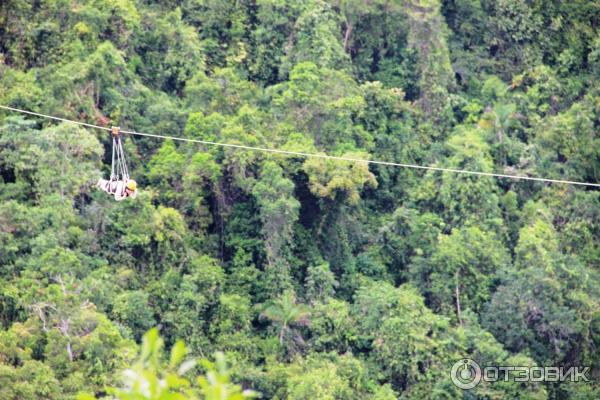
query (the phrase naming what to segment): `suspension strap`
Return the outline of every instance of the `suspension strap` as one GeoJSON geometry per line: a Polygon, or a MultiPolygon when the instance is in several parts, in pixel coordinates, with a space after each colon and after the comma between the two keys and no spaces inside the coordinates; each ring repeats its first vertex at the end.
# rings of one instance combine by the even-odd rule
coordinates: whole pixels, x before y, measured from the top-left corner
{"type": "Polygon", "coordinates": [[[115,161],[116,151],[116,140],[113,136],[112,145],[112,155],[111,172],[110,181],[115,181],[117,180],[116,169],[115,161]]]}
{"type": "Polygon", "coordinates": [[[129,180],[129,176],[128,169],[121,140],[119,140],[117,150],[119,154],[120,152],[120,161],[121,175],[123,179],[125,182],[129,180]]]}
{"type": "Polygon", "coordinates": [[[121,179],[126,182],[129,178],[128,170],[122,145],[120,127],[113,126],[111,129],[111,134],[113,139],[112,154],[111,177],[111,181],[115,181],[121,179]]]}

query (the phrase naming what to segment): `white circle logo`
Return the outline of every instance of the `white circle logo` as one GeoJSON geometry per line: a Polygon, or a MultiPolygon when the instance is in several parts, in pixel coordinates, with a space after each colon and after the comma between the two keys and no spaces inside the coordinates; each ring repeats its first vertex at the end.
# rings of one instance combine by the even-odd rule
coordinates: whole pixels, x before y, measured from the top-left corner
{"type": "Polygon", "coordinates": [[[476,387],[480,382],[482,378],[481,368],[474,360],[465,358],[458,361],[454,364],[451,370],[451,377],[453,384],[459,388],[466,390],[476,387]]]}

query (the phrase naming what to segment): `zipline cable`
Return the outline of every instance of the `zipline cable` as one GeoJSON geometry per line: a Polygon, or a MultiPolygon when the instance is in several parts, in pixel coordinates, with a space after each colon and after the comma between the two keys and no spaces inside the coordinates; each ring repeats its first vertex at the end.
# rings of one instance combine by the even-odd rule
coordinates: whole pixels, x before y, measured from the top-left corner
{"type": "Polygon", "coordinates": [[[15,108],[1,105],[0,104],[0,108],[16,112],[42,117],[49,119],[76,124],[92,128],[110,131],[111,128],[90,124],[78,121],[71,120],[54,116],[43,114],[25,110],[15,108]]]}
{"type": "MultiPolygon", "coordinates": [[[[185,142],[247,150],[273,153],[287,155],[318,158],[358,163],[362,163],[397,167],[445,172],[510,179],[536,181],[550,183],[558,183],[583,186],[596,187],[600,187],[600,183],[595,183],[526,176],[494,173],[429,166],[384,161],[360,159],[350,157],[334,156],[325,154],[309,153],[251,146],[237,144],[216,142],[147,133],[133,131],[121,130],[121,133],[185,142]]],[[[111,128],[104,127],[86,123],[48,115],[1,105],[0,108],[8,110],[65,122],[76,124],[92,128],[111,131],[111,128]]]]}

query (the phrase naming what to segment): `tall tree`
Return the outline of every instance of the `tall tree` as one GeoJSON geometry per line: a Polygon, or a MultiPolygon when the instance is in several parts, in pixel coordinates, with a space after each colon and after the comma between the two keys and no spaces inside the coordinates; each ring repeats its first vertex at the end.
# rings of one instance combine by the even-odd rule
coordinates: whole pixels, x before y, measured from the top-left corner
{"type": "Polygon", "coordinates": [[[420,96],[419,102],[426,116],[441,123],[443,118],[449,118],[449,113],[442,114],[448,103],[448,90],[454,85],[454,74],[452,70],[446,38],[448,36],[446,23],[440,11],[440,0],[408,0],[405,10],[410,22],[410,26],[408,38],[408,46],[416,50],[418,57],[420,76],[419,80],[420,96]]]}
{"type": "Polygon", "coordinates": [[[261,176],[253,189],[253,193],[256,198],[260,208],[260,215],[263,226],[262,230],[265,241],[267,260],[267,290],[273,296],[280,294],[285,290],[291,288],[289,265],[290,248],[293,237],[293,225],[298,218],[299,203],[293,195],[294,185],[292,181],[283,176],[283,170],[273,161],[266,161],[263,165],[261,176]]]}

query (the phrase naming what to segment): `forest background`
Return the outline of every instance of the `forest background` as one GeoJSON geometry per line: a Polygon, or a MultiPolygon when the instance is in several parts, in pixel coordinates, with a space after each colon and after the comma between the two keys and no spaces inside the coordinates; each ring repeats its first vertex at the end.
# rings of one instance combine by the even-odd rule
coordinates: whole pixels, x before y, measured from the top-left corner
{"type": "MultiPolygon", "coordinates": [[[[600,375],[600,192],[595,188],[276,155],[133,136],[123,138],[131,174],[141,187],[138,198],[118,203],[92,185],[110,172],[111,140],[107,132],[0,111],[0,399],[73,399],[82,391],[102,398],[110,387],[123,387],[119,399],[145,389],[140,381],[165,378],[171,392],[182,391],[189,398],[213,398],[210,391],[227,386],[229,379],[270,399],[599,399],[598,380],[588,383],[496,382],[463,392],[451,383],[452,363],[466,356],[486,365],[590,366],[593,377],[600,375]],[[181,360],[195,357],[212,360],[178,369],[181,360]],[[141,357],[136,355],[145,332],[158,325],[147,336],[141,357]],[[219,379],[194,381],[196,375],[219,379]]],[[[600,5],[597,1],[487,0],[178,0],[156,2],[139,0],[3,0],[0,4],[0,104],[101,125],[202,140],[412,164],[593,182],[600,182],[600,5]]]]}

